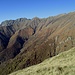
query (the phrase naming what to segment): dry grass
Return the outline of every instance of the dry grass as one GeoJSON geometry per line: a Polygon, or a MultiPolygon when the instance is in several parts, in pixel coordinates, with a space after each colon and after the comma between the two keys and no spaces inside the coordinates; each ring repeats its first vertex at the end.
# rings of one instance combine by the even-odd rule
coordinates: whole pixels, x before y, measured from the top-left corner
{"type": "Polygon", "coordinates": [[[66,52],[61,53],[58,55],[54,57],[48,59],[41,63],[37,65],[32,66],[22,70],[20,70],[10,74],[8,75],[75,75],[75,48],[73,48],[68,51],[64,51],[66,52]]]}

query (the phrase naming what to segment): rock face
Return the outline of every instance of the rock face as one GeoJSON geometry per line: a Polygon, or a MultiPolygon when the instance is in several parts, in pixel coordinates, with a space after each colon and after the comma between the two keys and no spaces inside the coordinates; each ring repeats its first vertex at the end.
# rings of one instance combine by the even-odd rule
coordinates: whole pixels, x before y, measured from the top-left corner
{"type": "Polygon", "coordinates": [[[61,52],[68,50],[73,47],[75,46],[75,33],[74,35],[75,29],[75,12],[71,13],[65,14],[62,15],[58,15],[53,17],[51,17],[40,19],[36,17],[32,19],[21,18],[16,20],[8,20],[1,23],[0,28],[0,74],[2,75],[6,75],[14,71],[25,68],[26,67],[36,64],[37,64],[48,58],[56,55],[60,53],[61,52]],[[5,68],[6,66],[7,68],[7,69],[5,68]]]}

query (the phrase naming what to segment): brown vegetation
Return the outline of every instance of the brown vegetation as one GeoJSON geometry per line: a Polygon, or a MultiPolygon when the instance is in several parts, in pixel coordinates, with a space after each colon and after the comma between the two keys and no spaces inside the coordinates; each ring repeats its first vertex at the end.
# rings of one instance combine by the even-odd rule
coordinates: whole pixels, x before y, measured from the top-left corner
{"type": "Polygon", "coordinates": [[[74,12],[72,13],[61,15],[56,16],[43,19],[40,19],[36,17],[30,20],[28,19],[24,19],[14,20],[14,23],[13,21],[12,25],[8,23],[7,24],[9,25],[3,26],[5,25],[1,26],[0,27],[0,44],[1,42],[0,47],[0,64],[1,62],[0,69],[0,74],[3,75],[7,75],[7,74],[20,69],[36,64],[40,63],[41,62],[47,58],[54,56],[60,53],[61,52],[68,50],[73,47],[75,46],[75,33],[74,35],[75,29],[75,12],[74,12]],[[5,68],[6,66],[7,68],[7,69],[5,68]]]}

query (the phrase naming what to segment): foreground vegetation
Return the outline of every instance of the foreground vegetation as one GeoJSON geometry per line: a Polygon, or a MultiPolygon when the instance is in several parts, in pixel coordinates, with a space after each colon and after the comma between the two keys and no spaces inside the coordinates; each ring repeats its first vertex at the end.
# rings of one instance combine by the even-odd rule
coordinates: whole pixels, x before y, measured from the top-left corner
{"type": "Polygon", "coordinates": [[[22,70],[20,70],[10,74],[11,75],[75,75],[75,48],[73,48],[68,51],[63,52],[56,56],[48,59],[41,63],[37,65],[32,66],[22,70]]]}

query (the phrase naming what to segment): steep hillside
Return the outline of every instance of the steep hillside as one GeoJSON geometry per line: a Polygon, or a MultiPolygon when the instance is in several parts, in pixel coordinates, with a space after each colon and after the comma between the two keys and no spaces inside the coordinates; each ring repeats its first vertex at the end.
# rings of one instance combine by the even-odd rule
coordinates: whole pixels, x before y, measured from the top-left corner
{"type": "Polygon", "coordinates": [[[73,13],[63,14],[59,15],[46,18],[41,19],[36,17],[32,19],[21,18],[16,20],[8,20],[1,23],[0,28],[0,74],[2,75],[6,75],[14,71],[15,71],[31,66],[39,63],[43,61],[48,58],[52,57],[59,54],[61,52],[68,50],[73,47],[75,46],[75,33],[74,35],[75,29],[75,12],[71,12],[73,13]],[[5,68],[6,66],[7,68],[7,69],[5,68]]]}
{"type": "Polygon", "coordinates": [[[10,75],[75,75],[75,47],[73,48],[68,51],[63,52],[59,54],[58,55],[53,57],[50,59],[50,58],[45,60],[45,61],[37,65],[26,68],[27,69],[20,70],[16,72],[9,74],[10,75]]]}

